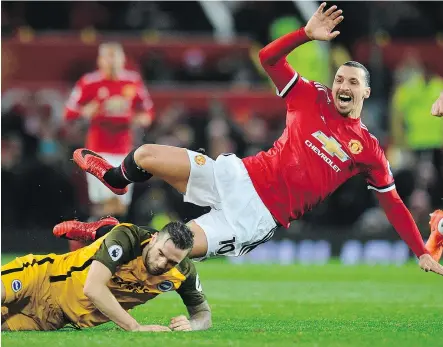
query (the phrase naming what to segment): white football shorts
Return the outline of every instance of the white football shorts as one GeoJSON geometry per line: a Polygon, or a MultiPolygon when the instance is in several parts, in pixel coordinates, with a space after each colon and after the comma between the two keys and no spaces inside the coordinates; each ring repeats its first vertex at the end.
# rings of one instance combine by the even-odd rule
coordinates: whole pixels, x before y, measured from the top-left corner
{"type": "Polygon", "coordinates": [[[210,206],[212,211],[194,220],[205,232],[208,243],[208,251],[205,258],[217,256],[238,256],[248,253],[259,245],[271,239],[277,226],[275,220],[258,195],[243,163],[235,154],[222,154],[215,161],[207,156],[193,151],[188,150],[191,167],[190,175],[186,192],[183,200],[200,206],[210,206]]]}

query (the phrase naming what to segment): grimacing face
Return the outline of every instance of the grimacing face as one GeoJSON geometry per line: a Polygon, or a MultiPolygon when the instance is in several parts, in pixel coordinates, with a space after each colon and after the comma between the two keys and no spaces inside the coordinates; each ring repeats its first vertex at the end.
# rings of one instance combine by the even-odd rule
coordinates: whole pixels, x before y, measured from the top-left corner
{"type": "Polygon", "coordinates": [[[149,244],[143,251],[143,260],[148,273],[154,276],[158,276],[167,272],[180,263],[188,254],[190,250],[182,250],[176,247],[168,237],[167,233],[160,234],[155,232],[149,244]]]}
{"type": "Polygon", "coordinates": [[[104,45],[99,48],[99,53],[97,61],[99,69],[106,74],[111,76],[115,76],[124,68],[125,60],[124,52],[122,51],[121,47],[113,45],[104,45]]]}
{"type": "Polygon", "coordinates": [[[362,108],[364,99],[370,98],[370,88],[366,86],[364,70],[360,68],[342,65],[337,71],[334,80],[332,88],[332,93],[335,107],[342,116],[359,116],[362,108]]]}

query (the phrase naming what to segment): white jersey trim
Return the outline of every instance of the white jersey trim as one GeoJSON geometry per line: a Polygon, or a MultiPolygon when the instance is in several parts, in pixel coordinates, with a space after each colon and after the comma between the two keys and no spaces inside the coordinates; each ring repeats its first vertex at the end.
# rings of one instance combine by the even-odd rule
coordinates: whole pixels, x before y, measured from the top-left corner
{"type": "Polygon", "coordinates": [[[388,192],[395,189],[396,188],[395,183],[392,183],[392,184],[386,187],[380,188],[374,187],[376,186],[368,185],[367,188],[371,190],[371,189],[376,191],[382,193],[388,192]]]}
{"type": "Polygon", "coordinates": [[[366,130],[370,136],[378,142],[379,142],[379,141],[376,136],[375,136],[371,133],[370,133],[368,128],[367,127],[367,126],[362,123],[361,118],[360,120],[360,124],[362,129],[366,130]]]}
{"type": "Polygon", "coordinates": [[[276,89],[276,92],[279,97],[284,97],[292,86],[293,86],[298,79],[299,76],[297,72],[296,71],[294,75],[291,79],[287,84],[282,90],[280,93],[277,87],[276,89]]]}

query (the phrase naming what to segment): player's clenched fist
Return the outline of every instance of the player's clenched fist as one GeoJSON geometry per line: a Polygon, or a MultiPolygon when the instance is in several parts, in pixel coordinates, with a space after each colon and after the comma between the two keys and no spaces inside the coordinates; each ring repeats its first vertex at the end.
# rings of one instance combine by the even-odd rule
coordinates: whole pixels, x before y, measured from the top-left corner
{"type": "Polygon", "coordinates": [[[433,116],[442,117],[443,115],[443,92],[442,92],[439,97],[432,106],[431,113],[433,116]]]}
{"type": "Polygon", "coordinates": [[[344,18],[341,14],[342,14],[343,10],[337,10],[337,6],[332,6],[327,10],[323,12],[327,3],[323,2],[308,22],[305,27],[305,32],[308,37],[312,40],[330,41],[339,35],[341,33],[338,31],[331,32],[344,18]]]}
{"type": "Polygon", "coordinates": [[[175,317],[171,319],[171,322],[169,326],[171,330],[176,331],[192,331],[191,323],[190,322],[187,317],[186,317],[182,315],[181,316],[175,317]]]}

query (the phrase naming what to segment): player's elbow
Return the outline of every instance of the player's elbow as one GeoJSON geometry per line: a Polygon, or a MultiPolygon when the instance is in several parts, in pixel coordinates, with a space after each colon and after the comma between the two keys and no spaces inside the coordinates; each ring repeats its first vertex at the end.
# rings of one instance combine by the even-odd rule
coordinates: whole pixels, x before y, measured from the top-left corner
{"type": "Polygon", "coordinates": [[[92,291],[91,286],[85,284],[84,288],[83,289],[83,293],[86,297],[91,298],[91,297],[93,294],[93,289],[92,291]]]}
{"type": "Polygon", "coordinates": [[[202,311],[204,312],[199,312],[199,314],[194,317],[191,317],[191,324],[192,330],[196,331],[201,330],[199,331],[210,329],[212,326],[212,316],[210,311],[202,311]]]}
{"type": "Polygon", "coordinates": [[[99,286],[95,284],[90,281],[86,281],[86,282],[83,288],[83,294],[88,298],[92,300],[99,295],[99,286]]]}
{"type": "Polygon", "coordinates": [[[275,64],[275,63],[268,52],[268,51],[265,47],[260,50],[258,55],[259,57],[260,62],[263,67],[268,66],[275,64]]]}
{"type": "Polygon", "coordinates": [[[399,196],[396,190],[395,189],[393,190],[388,192],[382,193],[377,192],[376,195],[381,207],[387,212],[391,211],[391,210],[396,208],[399,206],[403,206],[404,204],[400,197],[399,196]]]}
{"type": "Polygon", "coordinates": [[[204,321],[205,319],[205,325],[206,329],[208,329],[212,327],[212,314],[210,309],[207,311],[203,311],[204,321]]]}

